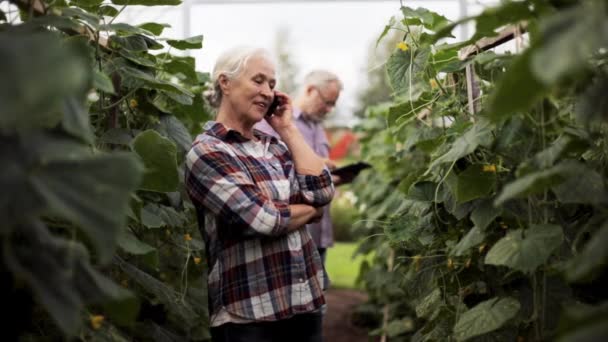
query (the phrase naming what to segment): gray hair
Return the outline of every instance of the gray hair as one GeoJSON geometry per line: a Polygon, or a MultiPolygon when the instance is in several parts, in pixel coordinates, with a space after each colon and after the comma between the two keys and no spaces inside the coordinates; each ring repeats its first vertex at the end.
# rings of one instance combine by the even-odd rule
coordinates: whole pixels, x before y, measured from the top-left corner
{"type": "Polygon", "coordinates": [[[302,87],[303,92],[307,86],[312,86],[322,88],[331,83],[337,83],[339,90],[343,90],[343,84],[336,74],[326,70],[313,70],[306,75],[303,82],[302,87]]]}
{"type": "Polygon", "coordinates": [[[205,92],[204,94],[211,106],[215,107],[219,107],[222,99],[222,91],[219,82],[220,75],[224,75],[230,79],[233,79],[239,76],[244,69],[249,60],[253,57],[262,57],[274,63],[274,59],[270,53],[265,49],[256,47],[240,46],[238,47],[234,47],[222,53],[217,59],[211,75],[212,88],[205,92]]]}

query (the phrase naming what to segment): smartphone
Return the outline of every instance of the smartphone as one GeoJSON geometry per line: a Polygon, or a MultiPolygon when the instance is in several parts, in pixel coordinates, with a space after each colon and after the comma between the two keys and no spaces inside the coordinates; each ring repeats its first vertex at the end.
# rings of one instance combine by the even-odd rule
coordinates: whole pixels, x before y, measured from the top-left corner
{"type": "Polygon", "coordinates": [[[272,116],[280,103],[279,97],[275,95],[273,101],[270,105],[266,114],[266,117],[268,117],[272,116]]]}

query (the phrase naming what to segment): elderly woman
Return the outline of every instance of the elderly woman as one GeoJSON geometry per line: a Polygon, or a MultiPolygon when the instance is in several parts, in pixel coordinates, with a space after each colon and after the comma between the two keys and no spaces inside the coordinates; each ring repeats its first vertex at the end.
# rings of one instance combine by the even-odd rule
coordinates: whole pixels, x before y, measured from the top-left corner
{"type": "Polygon", "coordinates": [[[238,48],[226,52],[218,58],[212,76],[215,94],[213,103],[218,106],[216,120],[206,123],[203,134],[198,136],[187,156],[186,184],[188,192],[197,210],[201,232],[205,240],[209,267],[208,283],[211,330],[213,341],[321,341],[321,309],[325,302],[323,295],[323,267],[315,245],[305,227],[307,223],[318,220],[322,214],[322,206],[330,202],[334,193],[331,177],[322,160],[312,151],[292,121],[292,101],[287,95],[275,90],[275,64],[264,49],[238,48]],[[280,136],[281,141],[254,129],[254,124],[265,119],[280,136]],[[280,101],[274,113],[266,114],[275,97],[280,101]]]}

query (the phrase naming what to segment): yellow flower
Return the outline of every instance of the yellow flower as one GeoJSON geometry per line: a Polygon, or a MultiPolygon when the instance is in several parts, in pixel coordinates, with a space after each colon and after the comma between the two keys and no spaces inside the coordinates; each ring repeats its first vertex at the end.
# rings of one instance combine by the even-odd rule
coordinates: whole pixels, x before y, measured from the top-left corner
{"type": "Polygon", "coordinates": [[[187,241],[191,241],[192,239],[192,238],[189,233],[188,233],[184,235],[184,240],[187,241]]]}
{"type": "Polygon", "coordinates": [[[195,264],[198,264],[196,265],[200,264],[201,260],[201,258],[199,257],[194,257],[193,259],[195,264]]]}
{"type": "Polygon", "coordinates": [[[486,245],[485,243],[480,246],[479,247],[479,253],[482,253],[485,249],[486,245]]]}
{"type": "Polygon", "coordinates": [[[407,51],[409,48],[408,44],[404,42],[400,42],[397,44],[397,48],[403,51],[407,51]]]}
{"type": "Polygon", "coordinates": [[[138,107],[138,103],[136,99],[130,99],[129,103],[129,107],[132,109],[134,109],[138,107]]]}
{"type": "Polygon", "coordinates": [[[435,79],[431,79],[429,82],[431,86],[432,89],[436,89],[438,86],[438,84],[436,80],[435,79]]]}
{"type": "Polygon", "coordinates": [[[125,287],[129,287],[128,286],[129,283],[127,279],[123,279],[121,282],[121,285],[125,287]]]}
{"type": "Polygon", "coordinates": [[[490,165],[483,165],[483,172],[496,172],[496,165],[492,164],[488,164],[490,165]]]}
{"type": "Polygon", "coordinates": [[[98,330],[96,329],[100,329],[105,318],[104,316],[100,315],[91,315],[90,318],[90,323],[93,329],[98,330]]]}
{"type": "Polygon", "coordinates": [[[470,258],[466,260],[465,264],[465,268],[469,268],[471,264],[471,260],[470,258]]]}
{"type": "Polygon", "coordinates": [[[454,263],[452,259],[450,258],[448,258],[447,263],[447,267],[448,269],[452,269],[454,267],[454,263]]]}

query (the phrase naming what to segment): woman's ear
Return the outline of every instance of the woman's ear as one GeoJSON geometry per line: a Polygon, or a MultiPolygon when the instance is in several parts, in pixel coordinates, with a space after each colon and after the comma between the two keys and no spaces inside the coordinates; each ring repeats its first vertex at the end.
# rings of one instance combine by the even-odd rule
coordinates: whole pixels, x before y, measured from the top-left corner
{"type": "Polygon", "coordinates": [[[230,80],[226,75],[222,74],[223,75],[220,75],[218,79],[218,83],[223,94],[225,95],[229,93],[230,85],[230,80]]]}

